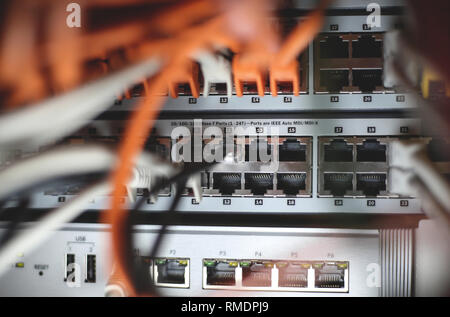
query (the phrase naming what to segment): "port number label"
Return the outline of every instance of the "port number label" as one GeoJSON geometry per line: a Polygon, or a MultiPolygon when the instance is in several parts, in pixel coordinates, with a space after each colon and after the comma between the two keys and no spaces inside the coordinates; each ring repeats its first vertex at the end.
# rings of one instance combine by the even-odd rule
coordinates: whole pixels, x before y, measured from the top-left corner
{"type": "Polygon", "coordinates": [[[260,127],[256,127],[255,129],[256,133],[263,133],[264,132],[264,128],[260,127]]]}
{"type": "Polygon", "coordinates": [[[376,127],[372,127],[374,126],[370,127],[367,127],[367,133],[376,133],[376,127]]]}
{"type": "Polygon", "coordinates": [[[409,205],[409,201],[407,200],[400,200],[400,207],[408,207],[409,205]]]}
{"type": "Polygon", "coordinates": [[[296,133],[296,127],[288,127],[288,133],[296,133]]]}
{"type": "Polygon", "coordinates": [[[406,126],[402,127],[400,127],[400,133],[409,133],[409,128],[406,126]]]}
{"type": "Polygon", "coordinates": [[[334,132],[337,133],[343,133],[343,127],[334,127],[334,132]]]}
{"type": "Polygon", "coordinates": [[[405,96],[403,95],[399,95],[397,96],[396,97],[396,101],[399,102],[405,102],[405,96]]]}
{"type": "Polygon", "coordinates": [[[287,201],[287,205],[290,206],[294,206],[295,204],[295,200],[293,199],[288,199],[287,201]]]}
{"type": "Polygon", "coordinates": [[[292,97],[284,97],[283,99],[284,103],[292,103],[292,97]]]}
{"type": "Polygon", "coordinates": [[[363,96],[363,102],[372,102],[372,96],[363,96]]]}
{"type": "Polygon", "coordinates": [[[367,206],[371,207],[376,206],[376,201],[374,200],[367,200],[367,206]]]}
{"type": "Polygon", "coordinates": [[[343,206],[343,201],[344,200],[338,199],[334,201],[334,205],[337,206],[343,206]]]}
{"type": "Polygon", "coordinates": [[[371,26],[367,24],[363,24],[362,27],[363,30],[371,30],[371,26]]]}
{"type": "Polygon", "coordinates": [[[193,198],[191,201],[191,204],[193,205],[197,205],[200,203],[196,200],[198,199],[193,198]]]}
{"type": "Polygon", "coordinates": [[[150,198],[148,199],[147,200],[147,204],[153,204],[153,203],[150,198]]]}
{"type": "Polygon", "coordinates": [[[339,96],[330,96],[330,102],[339,102],[339,96]]]}
{"type": "Polygon", "coordinates": [[[58,202],[65,202],[65,197],[58,197],[58,202]]]}
{"type": "Polygon", "coordinates": [[[260,98],[258,97],[252,97],[251,100],[252,103],[260,103],[260,98]]]}
{"type": "Polygon", "coordinates": [[[219,101],[220,99],[220,103],[228,103],[228,97],[220,97],[219,101]]]}
{"type": "Polygon", "coordinates": [[[336,31],[339,30],[339,25],[337,24],[331,24],[330,27],[331,32],[332,31],[336,31]]]}
{"type": "Polygon", "coordinates": [[[263,199],[255,199],[255,205],[263,205],[263,199]]]}
{"type": "Polygon", "coordinates": [[[188,101],[189,104],[196,104],[197,103],[197,99],[195,98],[189,98],[188,101]]]}
{"type": "Polygon", "coordinates": [[[223,199],[223,205],[231,205],[231,199],[223,199]]]}

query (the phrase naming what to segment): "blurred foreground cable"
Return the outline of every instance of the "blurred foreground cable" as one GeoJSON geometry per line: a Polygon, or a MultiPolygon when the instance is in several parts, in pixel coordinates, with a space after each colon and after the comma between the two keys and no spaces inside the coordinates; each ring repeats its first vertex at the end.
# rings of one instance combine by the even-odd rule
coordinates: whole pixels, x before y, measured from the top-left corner
{"type": "Polygon", "coordinates": [[[0,117],[0,146],[6,146],[24,144],[37,144],[41,145],[52,142],[73,132],[85,125],[101,113],[113,105],[116,95],[125,90],[144,78],[148,78],[155,74],[160,68],[160,61],[155,58],[151,58],[114,74],[85,85],[80,88],[60,96],[55,97],[36,104],[4,115],[0,117]]]}

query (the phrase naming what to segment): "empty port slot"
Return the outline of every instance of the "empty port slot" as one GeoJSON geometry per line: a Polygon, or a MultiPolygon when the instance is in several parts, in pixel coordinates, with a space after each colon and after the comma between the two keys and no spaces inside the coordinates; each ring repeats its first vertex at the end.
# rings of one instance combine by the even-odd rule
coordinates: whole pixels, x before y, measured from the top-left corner
{"type": "Polygon", "coordinates": [[[376,174],[373,173],[369,174],[357,174],[357,190],[363,192],[367,196],[376,196],[382,191],[386,191],[386,174],[376,174]]]}
{"type": "Polygon", "coordinates": [[[353,174],[347,173],[324,173],[324,190],[330,191],[333,196],[344,196],[347,191],[351,191],[353,188],[353,174]]]}
{"type": "Polygon", "coordinates": [[[245,189],[250,189],[253,194],[256,195],[264,195],[268,189],[273,189],[273,174],[265,173],[248,173],[250,174],[245,174],[245,189]]]}
{"type": "Polygon", "coordinates": [[[325,40],[321,40],[319,45],[320,51],[320,58],[349,58],[349,47],[347,41],[343,41],[340,36],[333,35],[329,35],[325,40]]]}
{"type": "Polygon", "coordinates": [[[239,264],[237,262],[229,261],[225,261],[205,260],[204,264],[207,268],[207,276],[206,281],[207,285],[233,286],[237,285],[236,284],[236,268],[239,264]]]}
{"type": "Polygon", "coordinates": [[[378,140],[373,139],[368,140],[364,141],[362,145],[357,145],[357,161],[364,162],[386,162],[386,145],[382,145],[378,140]]]}
{"type": "Polygon", "coordinates": [[[213,176],[213,187],[214,189],[218,189],[221,194],[224,195],[229,195],[233,194],[236,189],[241,189],[241,174],[237,173],[214,173],[213,176]]]}
{"type": "Polygon", "coordinates": [[[268,144],[266,140],[259,140],[257,141],[251,141],[251,143],[245,145],[245,161],[257,161],[261,162],[262,161],[269,161],[272,150],[271,145],[268,144]]]}
{"type": "Polygon", "coordinates": [[[308,281],[308,269],[310,266],[310,264],[292,263],[283,262],[281,263],[276,263],[279,271],[278,286],[281,287],[301,287],[299,288],[307,287],[308,281]]]}
{"type": "Polygon", "coordinates": [[[75,254],[66,254],[65,259],[66,270],[65,277],[64,281],[74,282],[76,281],[75,276],[75,254]]]}
{"type": "Polygon", "coordinates": [[[358,41],[352,41],[352,57],[357,58],[382,58],[382,41],[376,39],[371,35],[361,35],[358,41]]]}
{"type": "Polygon", "coordinates": [[[349,70],[320,70],[320,87],[326,88],[326,91],[334,93],[338,93],[342,91],[343,87],[349,86],[349,70]]]}
{"type": "Polygon", "coordinates": [[[92,255],[90,254],[86,256],[86,277],[85,282],[88,283],[95,283],[96,281],[96,255],[92,255]]]}
{"type": "Polygon", "coordinates": [[[302,144],[298,141],[295,139],[288,139],[279,145],[279,161],[282,162],[295,162],[302,161],[300,162],[306,161],[306,145],[302,144]]]}
{"type": "Polygon", "coordinates": [[[157,278],[156,280],[158,284],[179,284],[184,285],[186,281],[186,270],[188,262],[187,260],[165,259],[156,259],[155,262],[157,269],[157,278]]]}
{"type": "Polygon", "coordinates": [[[446,162],[450,161],[450,142],[447,142],[443,139],[433,139],[428,143],[427,148],[427,150],[430,160],[434,162],[446,162]]]}
{"type": "Polygon", "coordinates": [[[305,190],[306,186],[306,173],[278,173],[277,176],[277,186],[278,190],[283,190],[284,194],[289,195],[297,195],[300,190],[305,190]]]}
{"type": "Polygon", "coordinates": [[[169,141],[163,140],[159,140],[155,138],[149,138],[146,142],[144,146],[145,149],[149,151],[162,157],[169,157],[169,141]]]}
{"type": "Polygon", "coordinates": [[[251,262],[241,262],[242,272],[242,285],[248,287],[271,287],[271,275],[273,264],[269,262],[265,263],[266,262],[259,262],[253,261],[251,262]]]}
{"type": "Polygon", "coordinates": [[[373,69],[359,70],[353,69],[353,86],[358,87],[361,92],[371,92],[375,91],[377,87],[382,87],[382,69],[373,69]]]}
{"type": "Polygon", "coordinates": [[[353,158],[353,146],[348,144],[343,140],[333,140],[328,144],[324,145],[324,161],[329,162],[352,162],[353,158]]]}
{"type": "Polygon", "coordinates": [[[329,263],[314,263],[313,266],[315,270],[315,288],[344,288],[345,273],[344,272],[348,265],[344,263],[341,264],[329,263]]]}

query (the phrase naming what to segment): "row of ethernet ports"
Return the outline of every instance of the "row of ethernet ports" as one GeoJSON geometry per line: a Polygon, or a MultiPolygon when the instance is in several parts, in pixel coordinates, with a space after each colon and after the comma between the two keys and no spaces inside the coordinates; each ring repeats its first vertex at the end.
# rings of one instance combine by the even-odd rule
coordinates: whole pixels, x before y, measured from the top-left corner
{"type": "MultiPolygon", "coordinates": [[[[295,261],[273,260],[240,260],[218,259],[203,259],[202,268],[202,289],[221,290],[244,290],[255,291],[259,290],[292,291],[348,292],[349,284],[349,263],[344,261],[295,261]]],[[[160,287],[183,288],[190,288],[190,258],[158,258],[153,260],[147,257],[140,257],[141,261],[148,270],[150,278],[153,284],[160,287]]]]}
{"type": "Polygon", "coordinates": [[[234,260],[212,259],[203,259],[203,289],[210,289],[235,290],[258,290],[293,291],[348,292],[348,262],[300,261],[253,260],[234,260]]]}
{"type": "MultiPolygon", "coordinates": [[[[322,162],[387,162],[390,142],[399,138],[383,137],[319,137],[319,153],[322,162]]],[[[312,137],[284,137],[280,136],[278,147],[278,162],[309,162],[311,159],[312,148],[311,143],[312,137]]],[[[245,138],[243,148],[239,149],[235,139],[235,153],[239,152],[244,162],[261,161],[260,153],[270,155],[274,152],[273,148],[273,141],[269,138],[249,138],[245,138]]],[[[432,162],[450,162],[450,138],[419,138],[427,145],[427,152],[432,162]]],[[[145,150],[156,153],[164,158],[169,158],[171,143],[170,138],[158,138],[150,138],[145,146],[145,150]]],[[[100,142],[109,142],[113,140],[118,143],[118,138],[110,137],[97,137],[92,140],[100,142]]],[[[81,137],[77,138],[75,142],[73,137],[64,142],[70,144],[77,144],[85,139],[81,137]]]]}

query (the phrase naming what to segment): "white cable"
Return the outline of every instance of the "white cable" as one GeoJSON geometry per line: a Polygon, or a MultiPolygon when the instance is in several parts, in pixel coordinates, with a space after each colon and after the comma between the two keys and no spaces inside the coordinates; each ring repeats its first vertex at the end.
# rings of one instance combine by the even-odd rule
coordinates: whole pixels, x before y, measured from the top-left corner
{"type": "Polygon", "coordinates": [[[111,189],[110,182],[104,181],[100,183],[92,186],[81,193],[81,194],[69,201],[61,207],[54,210],[47,215],[41,220],[28,229],[24,229],[24,231],[18,234],[5,244],[3,248],[0,251],[0,276],[8,270],[11,264],[11,259],[14,259],[18,251],[26,253],[30,251],[36,246],[43,242],[52,235],[53,231],[58,229],[63,224],[69,222],[78,216],[85,208],[88,203],[97,196],[107,194],[111,189]]]}
{"type": "Polygon", "coordinates": [[[106,77],[85,85],[78,89],[22,109],[0,117],[0,145],[48,143],[74,132],[111,106],[117,94],[127,89],[138,81],[150,77],[160,69],[160,61],[153,58],[106,77]]]}
{"type": "Polygon", "coordinates": [[[422,183],[426,186],[431,194],[446,211],[450,213],[450,187],[449,185],[426,155],[424,143],[410,142],[395,141],[390,144],[391,152],[389,165],[392,169],[390,177],[391,190],[396,193],[405,195],[420,196],[420,192],[412,184],[414,177],[418,177],[422,183]]]}
{"type": "Polygon", "coordinates": [[[200,65],[204,79],[204,87],[203,96],[206,97],[209,95],[211,84],[216,83],[225,83],[227,87],[227,94],[230,98],[232,94],[232,78],[231,63],[224,57],[220,55],[214,54],[207,51],[199,51],[192,57],[200,63],[200,65]]]}
{"type": "MultiPolygon", "coordinates": [[[[50,151],[27,159],[7,168],[0,173],[0,184],[8,184],[8,186],[0,186],[0,197],[5,197],[33,183],[54,177],[109,169],[115,166],[116,154],[104,147],[91,145],[72,146],[50,151]]],[[[78,216],[89,202],[97,197],[109,193],[112,185],[107,180],[96,185],[92,186],[59,208],[55,209],[34,225],[12,238],[0,251],[0,276],[8,269],[17,252],[28,252],[41,243],[63,224],[69,222],[78,216]]],[[[168,163],[162,161],[154,155],[149,153],[143,153],[137,158],[130,183],[133,188],[139,186],[151,186],[151,177],[163,176],[170,177],[177,173],[179,169],[168,163]]],[[[201,192],[200,181],[198,177],[189,182],[188,187],[192,187],[197,200],[201,200],[201,192]]]]}

